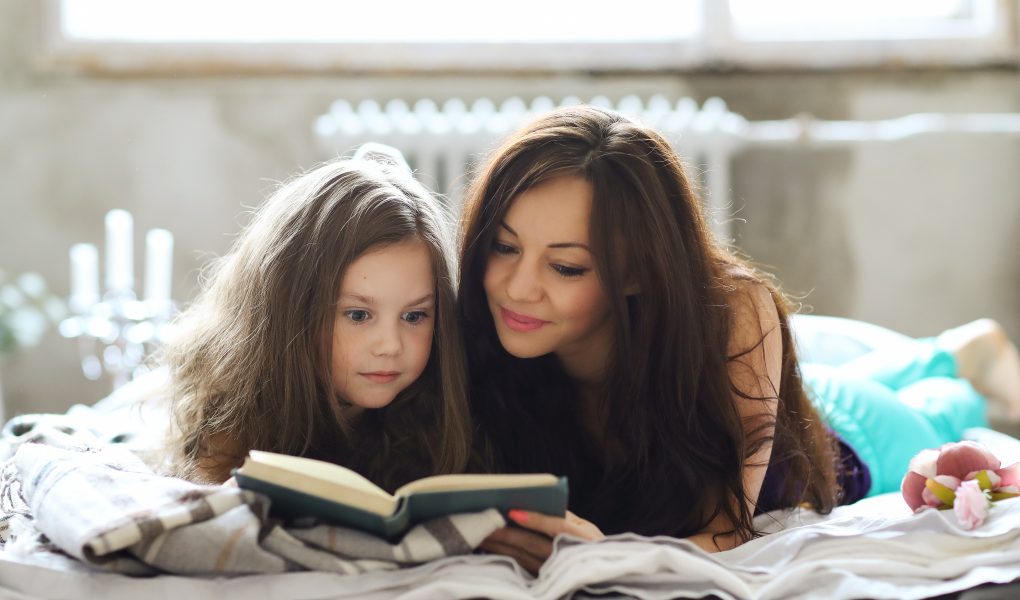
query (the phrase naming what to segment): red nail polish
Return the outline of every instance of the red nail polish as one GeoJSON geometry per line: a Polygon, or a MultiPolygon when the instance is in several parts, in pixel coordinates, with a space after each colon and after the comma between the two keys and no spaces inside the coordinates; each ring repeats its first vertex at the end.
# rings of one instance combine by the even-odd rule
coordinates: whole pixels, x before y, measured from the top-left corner
{"type": "Polygon", "coordinates": [[[525,511],[517,509],[513,509],[508,512],[509,518],[516,522],[520,524],[527,524],[529,517],[525,511]]]}

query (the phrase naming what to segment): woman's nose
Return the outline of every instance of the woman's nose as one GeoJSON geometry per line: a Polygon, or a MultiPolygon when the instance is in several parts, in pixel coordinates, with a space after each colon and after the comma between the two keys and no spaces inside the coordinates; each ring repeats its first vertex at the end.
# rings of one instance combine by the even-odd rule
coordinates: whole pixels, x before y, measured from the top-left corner
{"type": "Polygon", "coordinates": [[[506,286],[506,292],[509,299],[522,303],[539,301],[542,297],[542,291],[536,266],[524,261],[519,261],[512,265],[507,275],[506,286]]]}

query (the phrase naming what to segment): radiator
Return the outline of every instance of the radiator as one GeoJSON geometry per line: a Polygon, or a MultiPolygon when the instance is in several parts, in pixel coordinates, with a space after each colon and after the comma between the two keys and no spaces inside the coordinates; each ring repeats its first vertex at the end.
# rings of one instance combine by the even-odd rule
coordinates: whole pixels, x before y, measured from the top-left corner
{"type": "MultiPolygon", "coordinates": [[[[716,236],[725,241],[732,239],[731,194],[731,167],[733,156],[750,148],[773,147],[833,147],[885,142],[933,133],[973,133],[1020,135],[1020,113],[950,114],[920,113],[897,118],[873,121],[824,121],[805,114],[785,120],[750,121],[730,110],[721,98],[710,98],[700,105],[690,97],[672,101],[661,95],[646,100],[629,95],[615,103],[604,97],[594,97],[588,104],[618,111],[658,130],[673,145],[696,177],[716,236]]],[[[334,155],[343,154],[367,140],[385,143],[402,150],[421,181],[446,197],[454,211],[459,207],[475,168],[505,137],[535,115],[562,106],[581,104],[581,99],[569,96],[558,103],[541,96],[528,103],[516,96],[497,104],[489,98],[476,99],[469,106],[463,99],[447,99],[441,106],[431,99],[419,99],[411,105],[399,98],[382,103],[367,99],[354,105],[342,98],[333,102],[328,112],[315,119],[314,132],[324,151],[334,155]]]]}

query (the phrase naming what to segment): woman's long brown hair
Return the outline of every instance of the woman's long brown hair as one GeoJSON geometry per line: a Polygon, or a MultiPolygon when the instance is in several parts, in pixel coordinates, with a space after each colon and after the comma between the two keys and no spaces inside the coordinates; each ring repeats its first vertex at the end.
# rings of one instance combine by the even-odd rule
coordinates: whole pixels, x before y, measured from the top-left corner
{"type": "Polygon", "coordinates": [[[468,417],[463,349],[456,316],[453,229],[437,200],[398,166],[381,161],[338,159],[299,176],[279,188],[255,214],[228,254],[209,266],[201,295],[180,320],[182,333],[168,351],[176,429],[172,443],[176,473],[196,479],[212,457],[222,456],[218,479],[223,479],[250,448],[326,459],[353,467],[389,490],[416,477],[462,471],[470,454],[470,425],[468,417]],[[337,297],[344,272],[353,261],[367,251],[417,237],[428,247],[436,280],[436,322],[431,354],[423,375],[385,408],[365,412],[356,423],[350,422],[332,388],[330,370],[337,297]]]}
{"type": "Polygon", "coordinates": [[[497,150],[471,189],[462,222],[460,313],[468,339],[472,412],[480,431],[478,450],[493,469],[504,471],[548,471],[569,476],[572,509],[609,533],[623,531],[684,536],[700,531],[721,512],[744,539],[753,534],[752,515],[745,502],[728,501],[746,498],[742,475],[746,463],[763,444],[773,442],[772,463],[782,462],[786,475],[780,501],[789,507],[805,500],[823,512],[832,509],[837,495],[832,437],[805,394],[789,329],[787,302],[769,279],[714,240],[678,156],[661,136],[614,113],[588,107],[560,109],[528,125],[497,150]],[[530,188],[558,176],[584,177],[594,189],[590,234],[598,276],[610,302],[615,337],[602,396],[602,423],[623,449],[622,458],[590,442],[581,428],[577,392],[553,356],[518,360],[501,348],[482,283],[496,232],[513,200],[530,188]],[[767,286],[780,314],[783,353],[776,421],[745,426],[738,414],[733,394],[751,401],[774,402],[776,398],[751,398],[737,389],[728,376],[728,344],[735,303],[757,285],[767,286]],[[642,291],[627,296],[625,285],[642,291]]]}

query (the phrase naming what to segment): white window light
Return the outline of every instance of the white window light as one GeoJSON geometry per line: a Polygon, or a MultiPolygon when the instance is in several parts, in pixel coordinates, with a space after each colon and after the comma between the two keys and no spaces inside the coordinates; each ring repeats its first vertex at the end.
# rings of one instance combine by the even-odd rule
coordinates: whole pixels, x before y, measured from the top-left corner
{"type": "Polygon", "coordinates": [[[991,33],[996,25],[996,0],[856,0],[849,2],[838,0],[729,0],[734,33],[740,38],[763,40],[859,40],[949,38],[979,37],[991,33]]]}
{"type": "Polygon", "coordinates": [[[698,29],[700,1],[628,0],[627,4],[602,11],[586,0],[521,0],[501,5],[468,0],[391,0],[381,3],[317,0],[258,1],[240,0],[61,0],[61,27],[66,36],[80,40],[136,42],[245,42],[275,43],[338,42],[354,43],[377,42],[399,43],[418,42],[448,43],[539,42],[605,42],[658,41],[690,37],[698,29]]]}
{"type": "Polygon", "coordinates": [[[49,49],[53,61],[103,70],[165,70],[448,71],[668,70],[713,65],[804,67],[865,66],[871,64],[968,64],[1017,60],[1017,40],[1008,21],[1020,18],[1020,3],[992,0],[665,0],[629,0],[621,3],[597,4],[581,0],[526,0],[500,5],[463,0],[390,0],[384,4],[341,0],[47,0],[49,49]]]}
{"type": "Polygon", "coordinates": [[[740,65],[824,68],[843,66],[868,66],[933,64],[962,66],[987,63],[1017,63],[1017,41],[1008,22],[1018,9],[1018,4],[989,0],[808,0],[729,0],[729,37],[723,51],[727,60],[740,65]]]}

